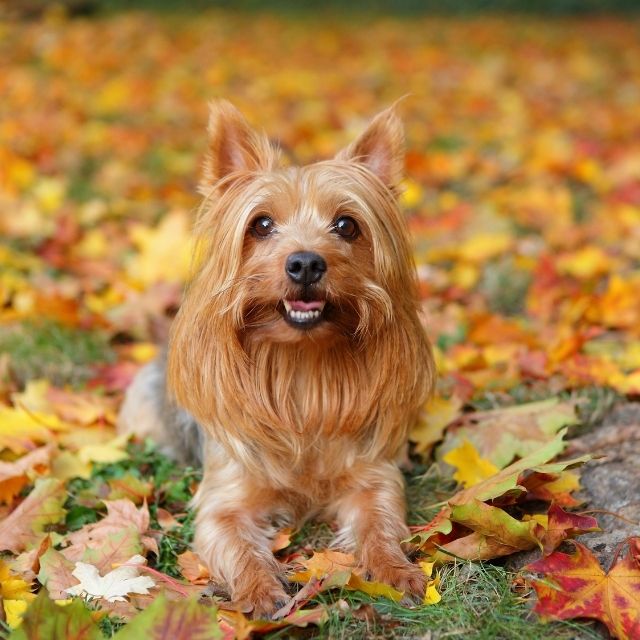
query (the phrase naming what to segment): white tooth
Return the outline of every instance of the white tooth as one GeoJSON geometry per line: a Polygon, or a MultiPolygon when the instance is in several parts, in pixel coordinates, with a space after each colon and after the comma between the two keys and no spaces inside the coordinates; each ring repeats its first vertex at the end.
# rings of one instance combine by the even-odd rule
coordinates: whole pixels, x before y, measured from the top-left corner
{"type": "Polygon", "coordinates": [[[288,314],[291,310],[291,305],[289,301],[285,300],[283,300],[284,306],[288,314]]]}
{"type": "Polygon", "coordinates": [[[314,310],[313,312],[313,316],[314,318],[318,318],[320,315],[320,311],[318,310],[314,310]]]}

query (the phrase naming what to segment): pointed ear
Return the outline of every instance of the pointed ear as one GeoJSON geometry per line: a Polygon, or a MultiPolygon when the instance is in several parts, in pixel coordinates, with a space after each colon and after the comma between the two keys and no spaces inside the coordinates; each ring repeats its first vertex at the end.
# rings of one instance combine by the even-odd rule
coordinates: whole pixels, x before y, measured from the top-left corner
{"type": "Polygon", "coordinates": [[[218,100],[210,103],[210,112],[208,128],[208,144],[199,191],[204,194],[209,193],[214,185],[225,177],[235,173],[247,173],[271,169],[275,163],[277,153],[265,135],[254,131],[239,110],[226,100],[218,100]]]}
{"type": "Polygon", "coordinates": [[[336,159],[362,163],[387,186],[392,190],[396,190],[404,174],[405,149],[404,144],[404,132],[402,123],[395,112],[396,108],[392,107],[380,113],[374,118],[361,136],[347,148],[342,150],[336,157],[336,159]]]}

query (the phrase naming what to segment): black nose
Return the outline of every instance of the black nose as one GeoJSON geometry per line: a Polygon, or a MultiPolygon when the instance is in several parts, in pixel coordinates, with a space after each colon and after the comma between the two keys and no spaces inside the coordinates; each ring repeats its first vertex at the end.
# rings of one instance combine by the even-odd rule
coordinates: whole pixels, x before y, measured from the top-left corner
{"type": "Polygon", "coordinates": [[[326,261],[318,254],[311,252],[297,252],[288,256],[285,267],[285,271],[294,282],[298,284],[308,285],[317,282],[322,276],[327,269],[326,261]]]}

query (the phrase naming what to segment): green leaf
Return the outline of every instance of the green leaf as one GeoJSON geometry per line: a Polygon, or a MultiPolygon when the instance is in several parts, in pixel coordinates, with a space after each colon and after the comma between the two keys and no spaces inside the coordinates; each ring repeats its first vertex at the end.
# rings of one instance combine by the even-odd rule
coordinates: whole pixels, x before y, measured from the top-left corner
{"type": "Polygon", "coordinates": [[[537,530],[542,528],[540,524],[533,520],[526,522],[519,521],[511,516],[505,511],[499,508],[491,506],[477,500],[473,500],[465,504],[452,507],[451,520],[465,526],[474,531],[497,540],[502,544],[512,547],[514,551],[532,548],[537,545],[542,547],[536,534],[537,530]]]}
{"type": "Polygon", "coordinates": [[[93,620],[90,612],[81,600],[75,600],[67,606],[56,605],[46,594],[44,589],[33,602],[25,615],[22,625],[9,636],[9,640],[102,640],[103,636],[98,627],[93,620]]]}
{"type": "Polygon", "coordinates": [[[130,623],[115,635],[116,640],[164,640],[168,638],[172,640],[214,640],[223,636],[217,621],[217,613],[215,608],[200,604],[196,598],[192,598],[176,601],[170,601],[162,594],[144,611],[136,616],[130,623]]]}
{"type": "Polygon", "coordinates": [[[591,455],[585,455],[571,460],[554,463],[547,462],[557,454],[558,448],[567,430],[563,429],[554,439],[536,451],[510,465],[495,475],[475,485],[457,493],[448,501],[451,506],[461,505],[473,500],[485,501],[497,498],[509,493],[520,494],[526,490],[518,484],[521,475],[527,472],[558,473],[572,467],[578,466],[591,459],[591,455]]]}

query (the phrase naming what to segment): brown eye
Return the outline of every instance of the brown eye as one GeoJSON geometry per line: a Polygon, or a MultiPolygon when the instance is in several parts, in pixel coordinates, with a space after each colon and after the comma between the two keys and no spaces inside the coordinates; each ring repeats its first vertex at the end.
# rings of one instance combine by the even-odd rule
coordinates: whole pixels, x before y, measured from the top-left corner
{"type": "Polygon", "coordinates": [[[346,216],[342,216],[336,220],[333,226],[333,230],[344,239],[349,240],[353,240],[358,237],[360,231],[357,224],[353,218],[346,216]]]}
{"type": "Polygon", "coordinates": [[[274,221],[270,217],[266,216],[258,216],[251,224],[250,229],[253,235],[259,238],[265,238],[273,232],[275,228],[274,221]]]}

